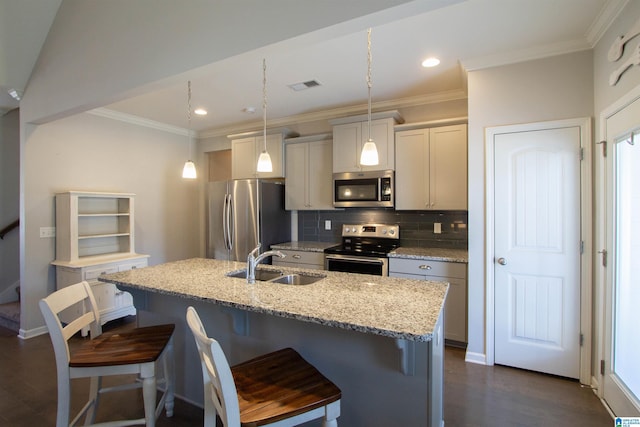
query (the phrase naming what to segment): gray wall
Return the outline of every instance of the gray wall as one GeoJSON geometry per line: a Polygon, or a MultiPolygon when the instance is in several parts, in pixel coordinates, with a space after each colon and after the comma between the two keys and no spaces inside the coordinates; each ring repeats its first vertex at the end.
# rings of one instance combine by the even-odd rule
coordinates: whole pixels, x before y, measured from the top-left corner
{"type": "Polygon", "coordinates": [[[495,126],[593,116],[593,56],[591,50],[544,59],[470,72],[468,76],[469,98],[469,136],[468,145],[469,185],[469,265],[468,269],[469,285],[468,356],[480,360],[486,355],[485,340],[485,313],[486,301],[485,264],[487,257],[493,255],[485,253],[485,128],[495,126]]]}
{"type": "Polygon", "coordinates": [[[135,193],[135,243],[137,252],[150,255],[150,265],[201,255],[199,249],[199,181],[182,180],[181,175],[182,167],[188,153],[186,137],[84,113],[39,126],[30,128],[23,148],[24,204],[24,274],[22,278],[21,331],[27,334],[44,325],[37,304],[38,300],[55,290],[55,269],[49,263],[55,259],[55,239],[39,239],[39,227],[55,226],[54,193],[70,190],[121,192],[135,193]]]}
{"type": "MultiPolygon", "coordinates": [[[[19,131],[19,110],[14,110],[0,117],[0,228],[3,228],[19,218],[19,148],[20,144],[19,131]]],[[[19,230],[15,229],[6,235],[0,242],[0,296],[0,303],[17,300],[17,294],[10,289],[19,279],[19,230]]]]}

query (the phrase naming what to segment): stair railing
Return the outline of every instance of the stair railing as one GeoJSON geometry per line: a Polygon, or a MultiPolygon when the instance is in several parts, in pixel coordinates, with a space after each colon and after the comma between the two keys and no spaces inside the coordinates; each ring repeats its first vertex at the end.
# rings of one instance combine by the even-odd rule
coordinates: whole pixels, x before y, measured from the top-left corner
{"type": "Polygon", "coordinates": [[[0,231],[0,239],[3,239],[6,234],[19,226],[19,219],[16,220],[5,227],[1,230],[0,231]]]}

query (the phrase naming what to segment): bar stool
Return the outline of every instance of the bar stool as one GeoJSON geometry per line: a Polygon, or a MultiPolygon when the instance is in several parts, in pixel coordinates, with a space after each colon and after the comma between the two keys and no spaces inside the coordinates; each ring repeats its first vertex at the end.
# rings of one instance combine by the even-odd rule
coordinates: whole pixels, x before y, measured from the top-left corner
{"type": "Polygon", "coordinates": [[[173,416],[174,396],[173,359],[173,342],[172,338],[175,325],[171,324],[138,328],[118,333],[102,334],[98,308],[89,284],[84,281],[59,290],[40,300],[39,304],[49,332],[54,349],[56,359],[58,388],[57,427],[66,427],[74,425],[86,413],[85,424],[94,423],[100,393],[136,388],[143,388],[144,418],[109,422],[108,426],[142,425],[153,426],[164,405],[167,417],[173,416]],[[70,411],[71,379],[91,377],[89,399],[73,420],[69,423],[70,411]],[[101,387],[101,376],[121,375],[136,373],[140,381],[106,388],[101,387]],[[68,341],[72,336],[83,328],[90,328],[91,340],[86,341],[77,350],[70,351],[68,341]],[[74,311],[79,315],[64,326],[57,315],[67,308],[66,315],[74,311]],[[162,360],[164,369],[164,381],[157,381],[155,373],[157,360],[162,360]],[[165,390],[156,407],[157,383],[164,382],[165,390]],[[77,302],[81,305],[73,307],[77,302]]]}
{"type": "Polygon", "coordinates": [[[202,364],[205,414],[204,425],[208,427],[215,427],[217,413],[225,427],[286,426],[294,426],[314,419],[323,418],[323,427],[337,427],[336,419],[340,414],[341,390],[320,373],[315,367],[304,360],[295,350],[288,348],[266,354],[234,366],[230,367],[221,347],[216,340],[208,337],[196,310],[192,307],[188,307],[186,316],[187,322],[194,336],[202,364]]]}

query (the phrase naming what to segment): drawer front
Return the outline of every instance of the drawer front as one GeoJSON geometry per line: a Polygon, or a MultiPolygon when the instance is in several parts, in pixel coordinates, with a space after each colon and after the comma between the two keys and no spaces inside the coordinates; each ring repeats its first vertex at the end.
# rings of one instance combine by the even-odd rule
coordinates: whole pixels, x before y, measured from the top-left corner
{"type": "Polygon", "coordinates": [[[147,259],[144,259],[140,260],[124,263],[118,265],[118,272],[127,271],[133,269],[146,267],[148,264],[147,259]]]}
{"type": "Polygon", "coordinates": [[[424,260],[406,259],[390,258],[389,263],[390,272],[412,274],[416,275],[445,277],[454,278],[466,279],[466,264],[441,261],[424,260]]]}
{"type": "Polygon", "coordinates": [[[118,267],[114,265],[115,266],[101,267],[92,268],[84,270],[84,276],[83,280],[89,281],[96,281],[99,276],[103,274],[109,274],[118,272],[118,267]]]}
{"type": "Polygon", "coordinates": [[[282,253],[286,255],[286,258],[274,258],[273,263],[280,262],[299,264],[310,264],[321,265],[324,269],[324,253],[318,252],[297,251],[291,250],[281,250],[282,253]]]}

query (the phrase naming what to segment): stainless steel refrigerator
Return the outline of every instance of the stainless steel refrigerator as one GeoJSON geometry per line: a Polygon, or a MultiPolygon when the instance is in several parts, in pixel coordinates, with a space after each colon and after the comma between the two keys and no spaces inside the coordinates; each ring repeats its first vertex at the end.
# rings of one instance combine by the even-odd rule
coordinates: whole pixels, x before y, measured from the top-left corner
{"type": "Polygon", "coordinates": [[[248,253],[255,248],[259,242],[262,243],[261,252],[271,249],[269,245],[291,241],[291,222],[289,212],[284,209],[284,184],[277,182],[254,179],[237,180],[212,182],[208,183],[207,206],[208,225],[207,236],[207,257],[226,260],[241,261],[246,261],[248,253]]]}

